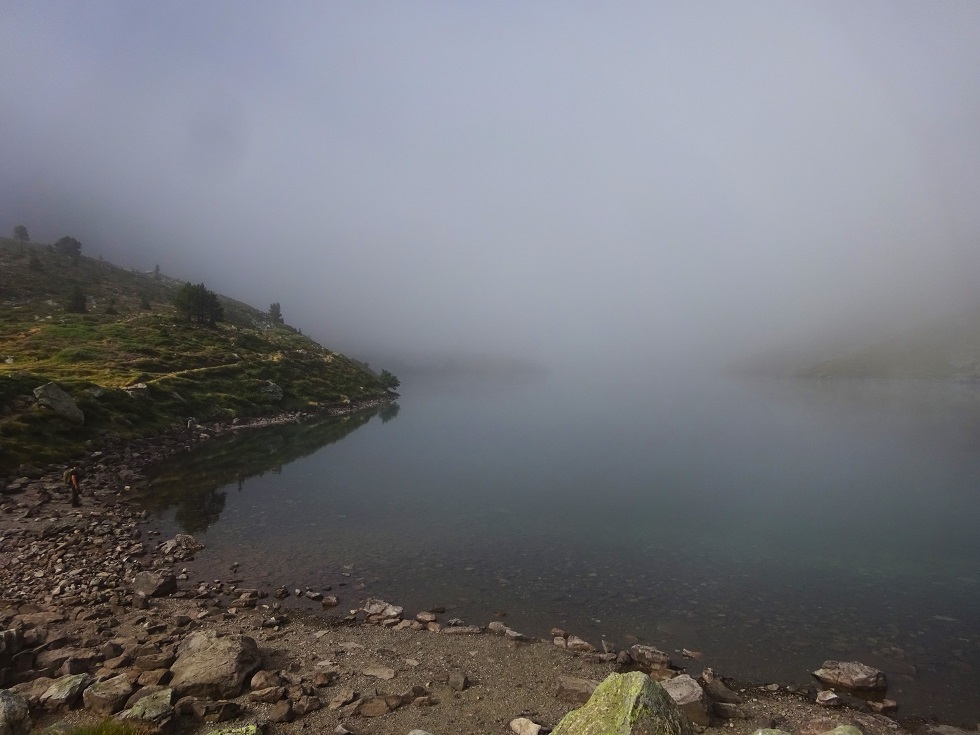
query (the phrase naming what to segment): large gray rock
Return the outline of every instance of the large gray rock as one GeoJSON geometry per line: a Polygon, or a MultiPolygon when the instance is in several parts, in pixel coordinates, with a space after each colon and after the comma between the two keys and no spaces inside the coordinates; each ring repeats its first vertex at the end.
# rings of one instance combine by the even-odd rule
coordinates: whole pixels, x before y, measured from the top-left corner
{"type": "Polygon", "coordinates": [[[567,714],[553,731],[553,735],[644,735],[650,733],[661,735],[692,735],[693,729],[690,723],[681,713],[665,689],[642,672],[632,672],[624,674],[611,674],[599,685],[586,705],[567,714]]]}
{"type": "Polygon", "coordinates": [[[660,683],[684,715],[693,723],[707,727],[710,723],[710,718],[704,690],[690,675],[683,674],[660,683]]]}
{"type": "Polygon", "coordinates": [[[35,388],[33,392],[38,404],[49,408],[59,415],[69,420],[80,424],[84,423],[84,414],[73,399],[53,381],[35,388]]]}
{"type": "Polygon", "coordinates": [[[47,710],[62,710],[72,708],[78,700],[90,678],[85,674],[78,674],[57,678],[40,697],[40,705],[47,710]]]}
{"type": "Polygon", "coordinates": [[[245,681],[261,667],[261,657],[254,639],[240,635],[217,637],[212,631],[200,631],[190,634],[179,647],[177,660],[171,668],[173,679],[170,684],[178,697],[193,696],[214,700],[238,697],[245,681]]]}
{"type": "Polygon", "coordinates": [[[94,684],[83,691],[83,701],[85,709],[102,714],[114,714],[122,710],[126,702],[133,691],[133,686],[130,681],[129,676],[125,674],[121,674],[94,684]]]}
{"type": "Polygon", "coordinates": [[[840,662],[832,660],[828,660],[823,663],[822,667],[813,673],[819,680],[831,686],[840,686],[853,689],[876,690],[886,690],[887,682],[883,672],[859,662],[840,662]]]}
{"type": "Polygon", "coordinates": [[[27,700],[18,694],[7,690],[0,690],[0,735],[25,735],[30,729],[32,725],[29,715],[29,708],[27,700]]]}

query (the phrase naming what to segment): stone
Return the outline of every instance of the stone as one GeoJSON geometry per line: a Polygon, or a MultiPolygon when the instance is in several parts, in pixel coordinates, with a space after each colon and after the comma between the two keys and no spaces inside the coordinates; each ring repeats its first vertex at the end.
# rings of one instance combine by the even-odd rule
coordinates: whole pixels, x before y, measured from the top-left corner
{"type": "Polygon", "coordinates": [[[452,672],[449,676],[448,683],[451,688],[457,692],[461,692],[468,688],[470,683],[465,673],[459,672],[452,672]]]}
{"type": "Polygon", "coordinates": [[[40,703],[43,708],[49,710],[63,710],[72,708],[80,697],[89,680],[87,674],[78,674],[57,678],[40,697],[40,703]]]}
{"type": "Polygon", "coordinates": [[[328,710],[337,710],[355,700],[356,694],[354,690],[350,688],[341,688],[334,697],[328,704],[328,710]]]}
{"type": "Polygon", "coordinates": [[[887,683],[885,674],[874,668],[859,662],[841,662],[828,660],[823,663],[821,668],[813,672],[813,676],[829,686],[840,686],[852,689],[873,690],[887,690],[887,683]]]}
{"type": "Polygon", "coordinates": [[[385,698],[378,696],[373,696],[362,699],[357,708],[357,713],[365,717],[376,717],[388,714],[391,710],[385,698]]]}
{"type": "Polygon", "coordinates": [[[389,680],[395,677],[395,673],[394,669],[386,667],[369,667],[362,670],[362,674],[366,676],[377,678],[384,680],[389,680]]]}
{"type": "Polygon", "coordinates": [[[6,690],[0,690],[0,735],[26,735],[32,726],[27,699],[17,693],[6,690]]]}
{"type": "Polygon", "coordinates": [[[364,611],[369,615],[376,615],[385,618],[400,618],[404,611],[403,607],[390,604],[382,600],[376,599],[368,599],[364,605],[364,611]]]}
{"type": "Polygon", "coordinates": [[[204,735],[262,735],[262,731],[257,724],[253,723],[247,725],[229,728],[221,728],[207,731],[204,735]]]}
{"type": "Polygon", "coordinates": [[[260,670],[251,677],[249,685],[251,690],[263,690],[272,687],[282,686],[283,682],[279,674],[276,672],[265,670],[260,670]]]}
{"type": "Polygon", "coordinates": [[[436,614],[428,611],[423,611],[418,613],[415,617],[416,621],[424,624],[432,622],[436,622],[437,618],[436,614]]]}
{"type": "Polygon", "coordinates": [[[736,719],[749,719],[750,715],[738,704],[727,702],[716,702],[711,702],[711,710],[713,715],[721,719],[731,720],[736,719]]]}
{"type": "Polygon", "coordinates": [[[136,574],[133,583],[133,592],[144,597],[163,597],[178,591],[176,575],[169,571],[161,572],[144,571],[136,574]]]}
{"type": "Polygon", "coordinates": [[[179,559],[185,559],[196,552],[205,549],[204,544],[200,543],[192,536],[188,534],[176,534],[173,538],[158,545],[158,551],[165,556],[174,556],[179,559]]]}
{"type": "Polygon", "coordinates": [[[245,680],[261,667],[261,657],[255,640],[247,636],[235,635],[219,637],[210,631],[197,631],[187,636],[178,648],[178,658],[171,668],[173,676],[171,687],[178,696],[195,696],[207,699],[221,699],[234,698],[240,694],[245,680]]]}
{"type": "Polygon", "coordinates": [[[610,674],[598,687],[585,705],[566,714],[553,731],[553,735],[588,735],[601,732],[605,735],[642,735],[648,733],[657,733],[661,735],[692,735],[693,729],[690,723],[681,713],[665,689],[642,672],[631,672],[624,674],[610,674]]]}
{"type": "Polygon", "coordinates": [[[521,717],[510,721],[509,726],[512,732],[516,735],[539,735],[543,727],[527,718],[521,717]]]}
{"type": "Polygon", "coordinates": [[[78,407],[74,399],[54,382],[50,382],[34,389],[33,393],[38,404],[51,409],[58,415],[78,424],[84,424],[84,414],[78,407]]]}
{"type": "Polygon", "coordinates": [[[898,709],[898,702],[886,698],[879,701],[871,700],[867,702],[868,705],[874,712],[879,713],[892,712],[898,709]]]}
{"type": "Polygon", "coordinates": [[[266,688],[258,689],[251,691],[248,696],[249,700],[253,702],[264,703],[275,703],[286,697],[286,691],[285,687],[279,686],[272,686],[266,688]]]}
{"type": "Polygon", "coordinates": [[[330,594],[332,595],[325,595],[321,602],[321,606],[325,609],[333,608],[339,605],[339,599],[337,595],[330,594]]]}
{"type": "MultiPolygon", "coordinates": [[[[481,634],[484,630],[479,626],[471,626],[462,625],[458,626],[451,626],[442,628],[441,633],[445,635],[470,635],[481,634]]],[[[428,625],[436,625],[435,623],[431,623],[428,625]]]]}
{"type": "Polygon", "coordinates": [[[243,711],[241,706],[234,702],[226,700],[211,701],[203,700],[195,700],[191,706],[192,712],[197,719],[208,723],[222,722],[237,718],[243,711]]]}
{"type": "Polygon", "coordinates": [[[153,686],[166,684],[171,678],[171,672],[167,669],[156,669],[140,673],[136,683],[141,686],[153,686]]]}
{"type": "Polygon", "coordinates": [[[761,728],[754,731],[751,735],[791,735],[785,731],[779,729],[773,728],[761,728]]]}
{"type": "Polygon", "coordinates": [[[704,690],[690,675],[684,674],[665,681],[661,684],[681,711],[692,723],[705,727],[710,726],[710,718],[704,690]]]}
{"type": "Polygon", "coordinates": [[[159,727],[166,725],[173,718],[173,709],[172,705],[173,689],[165,688],[154,692],[140,699],[129,708],[118,714],[117,718],[124,720],[136,720],[151,723],[159,727]]]}
{"type": "Polygon", "coordinates": [[[821,706],[828,707],[838,707],[843,704],[841,698],[834,692],[830,690],[825,690],[817,693],[816,698],[816,703],[821,706]]]}
{"type": "Polygon", "coordinates": [[[571,634],[566,640],[566,648],[573,651],[590,653],[596,651],[596,649],[593,645],[582,639],[571,634]]]}
{"type": "Polygon", "coordinates": [[[128,675],[120,674],[108,679],[95,683],[84,690],[83,695],[84,708],[95,713],[109,715],[114,714],[122,710],[133,691],[133,686],[128,675]]]}
{"type": "Polygon", "coordinates": [[[292,705],[288,699],[279,702],[274,705],[270,711],[268,717],[271,722],[278,723],[290,722],[293,718],[292,705]]]}
{"type": "Polygon", "coordinates": [[[558,682],[556,693],[556,697],[561,700],[569,703],[582,705],[586,703],[592,695],[599,683],[598,681],[594,680],[568,676],[560,676],[558,682]]]}
{"type": "Polygon", "coordinates": [[[304,716],[311,712],[316,711],[322,708],[322,702],[317,696],[305,695],[298,698],[293,704],[293,710],[296,716],[304,716]]]}
{"type": "Polygon", "coordinates": [[[629,648],[630,657],[638,663],[648,665],[669,666],[671,662],[669,655],[652,646],[639,644],[635,644],[629,648]]]}
{"type": "Polygon", "coordinates": [[[743,699],[740,695],[728,688],[720,678],[719,679],[709,667],[702,672],[702,679],[704,682],[704,690],[710,700],[717,702],[735,704],[743,704],[743,699]]]}
{"type": "Polygon", "coordinates": [[[260,392],[269,400],[274,403],[279,403],[282,399],[284,394],[282,388],[271,380],[268,380],[266,384],[260,388],[260,392]]]}

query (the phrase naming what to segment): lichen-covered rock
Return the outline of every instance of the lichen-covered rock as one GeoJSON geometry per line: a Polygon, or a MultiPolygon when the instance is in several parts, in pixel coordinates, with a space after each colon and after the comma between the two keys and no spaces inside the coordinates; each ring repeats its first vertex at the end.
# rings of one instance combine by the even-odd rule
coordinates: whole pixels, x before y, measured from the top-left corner
{"type": "Polygon", "coordinates": [[[172,688],[165,688],[154,692],[140,699],[132,705],[132,707],[118,714],[117,718],[123,720],[134,720],[151,723],[159,727],[166,725],[173,718],[173,709],[172,705],[173,693],[172,688]]]}
{"type": "Polygon", "coordinates": [[[188,636],[178,649],[178,658],[171,668],[173,678],[170,684],[178,697],[192,696],[215,700],[234,698],[241,693],[244,682],[261,667],[261,657],[254,639],[238,635],[218,637],[211,631],[198,631],[188,636]]]}
{"type": "Polygon", "coordinates": [[[83,700],[85,709],[102,714],[114,714],[122,710],[126,702],[134,690],[127,674],[121,674],[94,684],[83,691],[83,700]]]}
{"type": "Polygon", "coordinates": [[[693,730],[689,721],[682,715],[666,690],[643,672],[631,672],[624,674],[611,674],[596,689],[589,701],[582,707],[567,714],[553,731],[553,735],[645,735],[655,733],[659,735],[692,735],[693,730]]]}
{"type": "Polygon", "coordinates": [[[40,697],[40,703],[43,708],[50,710],[62,710],[72,708],[78,700],[90,678],[85,674],[78,674],[57,678],[40,697]]]}
{"type": "Polygon", "coordinates": [[[876,690],[884,690],[888,687],[885,674],[874,668],[859,662],[841,662],[830,660],[824,662],[821,668],[812,674],[821,681],[831,686],[841,686],[853,689],[876,690]]]}
{"type": "Polygon", "coordinates": [[[29,708],[27,700],[23,697],[13,692],[6,690],[0,690],[0,735],[23,735],[29,731],[32,725],[29,715],[29,708]]]}

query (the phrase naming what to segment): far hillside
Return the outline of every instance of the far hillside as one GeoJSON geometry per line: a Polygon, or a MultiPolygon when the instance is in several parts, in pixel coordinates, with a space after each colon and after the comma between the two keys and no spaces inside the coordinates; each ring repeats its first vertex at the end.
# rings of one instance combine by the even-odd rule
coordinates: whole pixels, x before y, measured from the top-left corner
{"type": "Polygon", "coordinates": [[[134,437],[182,425],[191,417],[201,422],[268,415],[290,410],[315,410],[387,399],[391,385],[343,354],[330,351],[276,318],[274,304],[268,312],[211,292],[223,318],[211,326],[191,320],[174,307],[174,297],[186,284],[156,272],[142,273],[81,255],[77,248],[37,244],[0,237],[0,474],[24,463],[35,465],[61,460],[105,436],[134,437]],[[37,402],[34,389],[53,381],[75,401],[84,418],[61,416],[37,402]]]}
{"type": "Polygon", "coordinates": [[[944,379],[980,381],[980,307],[970,312],[946,319],[938,320],[921,327],[907,331],[868,347],[831,359],[823,361],[801,372],[804,377],[838,378],[944,379]]]}

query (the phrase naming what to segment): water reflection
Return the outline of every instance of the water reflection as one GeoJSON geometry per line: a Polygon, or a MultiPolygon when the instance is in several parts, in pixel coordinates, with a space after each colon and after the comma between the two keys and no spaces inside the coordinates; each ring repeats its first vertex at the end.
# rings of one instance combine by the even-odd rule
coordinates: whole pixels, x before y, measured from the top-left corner
{"type": "Polygon", "coordinates": [[[160,466],[149,482],[147,491],[141,500],[146,509],[158,515],[176,507],[174,519],[183,531],[191,534],[202,533],[217,522],[225,508],[228,488],[234,485],[240,493],[249,479],[263,476],[267,473],[279,474],[283,466],[341,440],[370,421],[377,414],[386,424],[398,415],[398,404],[392,403],[345,416],[326,419],[312,423],[303,423],[249,430],[212,440],[190,454],[160,466]]]}

